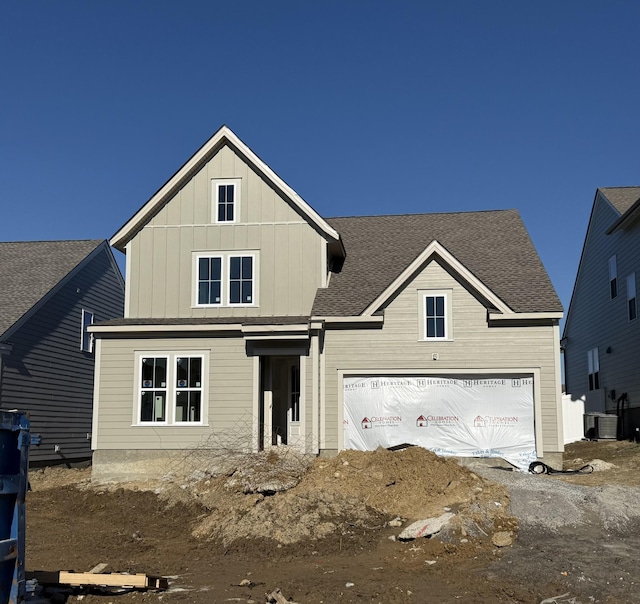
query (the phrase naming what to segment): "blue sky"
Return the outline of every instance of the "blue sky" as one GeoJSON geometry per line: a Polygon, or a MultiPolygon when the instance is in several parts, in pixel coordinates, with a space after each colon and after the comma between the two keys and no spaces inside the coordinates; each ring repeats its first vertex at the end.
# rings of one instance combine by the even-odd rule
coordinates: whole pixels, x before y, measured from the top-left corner
{"type": "Polygon", "coordinates": [[[2,70],[0,105],[0,177],[3,185],[0,240],[109,238],[160,187],[221,124],[225,123],[323,216],[456,211],[518,208],[566,309],[569,300],[596,187],[640,185],[640,48],[637,33],[640,22],[640,2],[578,0],[525,2],[484,0],[423,2],[336,1],[306,2],[115,0],[4,0],[0,5],[0,63],[2,70]]]}

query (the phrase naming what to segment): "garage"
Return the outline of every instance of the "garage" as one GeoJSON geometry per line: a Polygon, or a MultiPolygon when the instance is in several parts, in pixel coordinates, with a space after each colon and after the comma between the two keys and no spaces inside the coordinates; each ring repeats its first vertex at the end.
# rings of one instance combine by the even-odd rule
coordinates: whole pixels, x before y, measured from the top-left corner
{"type": "Polygon", "coordinates": [[[536,458],[534,387],[533,374],[479,374],[395,376],[389,375],[343,376],[344,428],[344,448],[366,451],[382,447],[389,448],[407,443],[424,447],[440,455],[462,457],[490,457],[503,458],[518,467],[527,468],[536,458]]]}

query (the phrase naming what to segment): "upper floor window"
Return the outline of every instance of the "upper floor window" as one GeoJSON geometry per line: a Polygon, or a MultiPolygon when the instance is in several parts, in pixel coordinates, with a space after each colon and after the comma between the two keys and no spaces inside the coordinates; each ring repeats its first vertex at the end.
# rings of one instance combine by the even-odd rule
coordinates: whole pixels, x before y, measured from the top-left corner
{"type": "Polygon", "coordinates": [[[588,359],[588,372],[589,390],[597,390],[600,388],[599,381],[599,358],[598,349],[597,347],[587,351],[588,359]]]}
{"type": "Polygon", "coordinates": [[[235,223],[238,219],[240,194],[240,179],[234,179],[232,180],[212,180],[212,204],[213,222],[220,223],[235,223]]]}
{"type": "Polygon", "coordinates": [[[445,291],[424,291],[420,292],[420,307],[421,339],[428,340],[452,340],[451,325],[451,292],[447,290],[445,291]]]}
{"type": "Polygon", "coordinates": [[[617,297],[617,264],[616,257],[614,254],[609,260],[609,272],[610,294],[610,298],[613,299],[617,297]]]}
{"type": "Polygon", "coordinates": [[[81,337],[80,348],[82,351],[91,353],[93,350],[93,335],[88,332],[88,327],[93,324],[94,320],[94,314],[90,312],[83,309],[82,311],[81,328],[81,337]]]}
{"type": "Polygon", "coordinates": [[[138,423],[167,424],[202,423],[203,419],[204,386],[203,375],[204,357],[200,355],[180,355],[176,354],[142,356],[140,362],[140,384],[138,406],[138,423]]]}
{"type": "Polygon", "coordinates": [[[627,291],[628,313],[628,317],[629,321],[635,320],[637,316],[636,295],[636,291],[635,272],[630,274],[627,278],[627,291]]]}
{"type": "Polygon", "coordinates": [[[256,273],[257,253],[241,252],[235,253],[225,252],[214,254],[199,253],[195,255],[195,280],[196,284],[195,301],[195,306],[228,306],[235,305],[256,306],[256,273]]]}

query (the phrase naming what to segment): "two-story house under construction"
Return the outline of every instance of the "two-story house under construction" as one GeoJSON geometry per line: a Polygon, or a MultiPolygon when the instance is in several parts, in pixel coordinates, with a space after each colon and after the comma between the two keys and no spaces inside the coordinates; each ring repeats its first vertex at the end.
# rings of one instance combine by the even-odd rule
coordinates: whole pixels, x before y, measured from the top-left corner
{"type": "Polygon", "coordinates": [[[316,454],[330,454],[345,448],[365,449],[411,442],[447,455],[504,457],[520,466],[539,456],[554,464],[563,453],[560,396],[559,322],[563,309],[516,210],[324,219],[228,128],[222,126],[113,237],[110,244],[126,253],[126,318],[94,325],[97,361],[93,436],[95,476],[126,476],[166,472],[171,460],[200,445],[252,450],[285,445],[316,454]]]}

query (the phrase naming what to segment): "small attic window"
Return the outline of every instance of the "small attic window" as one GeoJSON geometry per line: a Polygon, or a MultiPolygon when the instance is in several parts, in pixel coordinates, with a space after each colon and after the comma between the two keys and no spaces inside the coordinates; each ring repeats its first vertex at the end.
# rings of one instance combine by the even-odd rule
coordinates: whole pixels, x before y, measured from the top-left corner
{"type": "Polygon", "coordinates": [[[212,221],[216,223],[236,223],[238,219],[240,203],[240,182],[238,178],[231,180],[212,180],[212,221]]]}

